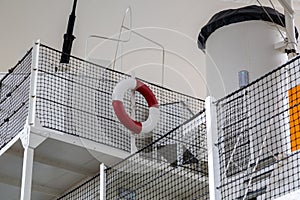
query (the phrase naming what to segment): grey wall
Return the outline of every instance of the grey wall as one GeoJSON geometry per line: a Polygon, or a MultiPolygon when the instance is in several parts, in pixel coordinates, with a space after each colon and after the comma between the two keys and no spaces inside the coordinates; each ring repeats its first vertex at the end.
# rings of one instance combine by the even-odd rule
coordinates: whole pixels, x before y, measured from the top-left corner
{"type": "MultiPolygon", "coordinates": [[[[165,59],[166,71],[165,86],[195,96],[206,97],[205,70],[205,55],[197,47],[196,41],[200,29],[214,13],[223,9],[243,6],[244,4],[218,0],[190,0],[186,1],[178,0],[154,0],[150,1],[144,0],[78,0],[75,33],[76,39],[73,45],[73,54],[79,57],[85,58],[85,42],[90,34],[112,36],[118,33],[123,14],[127,7],[131,5],[133,12],[133,26],[137,31],[162,44],[167,51],[165,59]]],[[[73,0],[0,0],[0,71],[4,71],[16,64],[36,39],[41,39],[41,42],[57,49],[61,49],[62,43],[62,37],[66,30],[67,21],[72,5],[73,0]]],[[[131,43],[123,46],[123,50],[126,54],[123,58],[123,71],[129,73],[133,70],[137,76],[161,84],[161,53],[157,50],[146,50],[155,46],[139,39],[133,39],[131,43]]],[[[90,55],[93,59],[112,60],[115,49],[115,43],[104,42],[90,55]]],[[[95,46],[95,41],[90,43],[95,46]]],[[[121,63],[117,63],[119,68],[121,63]]]]}

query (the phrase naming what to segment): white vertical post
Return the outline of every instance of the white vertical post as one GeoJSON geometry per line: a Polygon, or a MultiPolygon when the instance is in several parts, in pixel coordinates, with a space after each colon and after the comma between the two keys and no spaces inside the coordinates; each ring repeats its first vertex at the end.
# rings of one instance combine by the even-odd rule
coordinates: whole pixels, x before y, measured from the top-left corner
{"type": "Polygon", "coordinates": [[[31,199],[31,195],[32,177],[33,161],[34,153],[34,149],[28,146],[24,149],[23,163],[22,172],[21,195],[20,200],[29,200],[31,199]]]}
{"type": "Polygon", "coordinates": [[[293,0],[281,0],[279,1],[284,8],[285,22],[287,38],[288,39],[287,50],[291,51],[293,51],[288,53],[289,58],[295,57],[296,56],[297,46],[295,30],[294,13],[294,11],[293,0]]]}
{"type": "Polygon", "coordinates": [[[105,171],[106,167],[102,162],[100,165],[100,200],[106,200],[106,175],[105,171]]]}
{"type": "Polygon", "coordinates": [[[41,41],[37,40],[34,45],[32,55],[31,77],[30,82],[30,90],[29,105],[29,109],[28,124],[30,125],[34,125],[35,121],[36,103],[36,98],[37,82],[38,68],[39,52],[40,42],[41,41]]]}
{"type": "Polygon", "coordinates": [[[209,178],[209,191],[210,199],[213,200],[219,200],[221,199],[221,195],[220,190],[217,188],[220,184],[220,171],[219,156],[218,149],[215,145],[215,143],[218,139],[217,126],[217,121],[216,106],[214,105],[215,99],[212,97],[207,97],[205,101],[206,115],[207,137],[208,158],[209,178]]]}
{"type": "MultiPolygon", "coordinates": [[[[22,170],[22,174],[21,191],[20,200],[31,200],[32,178],[33,165],[34,153],[34,149],[35,148],[30,145],[30,129],[29,126],[26,132],[21,138],[22,144],[24,148],[23,163],[22,170]]],[[[30,89],[29,98],[28,125],[32,127],[35,123],[36,101],[37,80],[38,68],[39,52],[40,42],[38,39],[34,44],[32,55],[31,75],[30,80],[30,89]]]]}

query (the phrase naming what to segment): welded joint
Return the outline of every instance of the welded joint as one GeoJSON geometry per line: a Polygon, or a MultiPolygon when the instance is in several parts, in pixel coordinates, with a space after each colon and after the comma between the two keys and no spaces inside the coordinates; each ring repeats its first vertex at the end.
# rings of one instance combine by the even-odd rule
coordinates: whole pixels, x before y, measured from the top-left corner
{"type": "Polygon", "coordinates": [[[20,134],[20,138],[23,148],[25,149],[29,147],[33,149],[34,149],[40,145],[43,142],[47,139],[47,135],[43,136],[45,135],[36,134],[31,131],[31,126],[26,123],[23,130],[20,134]]]}
{"type": "Polygon", "coordinates": [[[29,144],[29,142],[30,128],[27,124],[27,122],[23,130],[20,134],[20,138],[22,145],[24,149],[27,148],[28,148],[29,144]]]}

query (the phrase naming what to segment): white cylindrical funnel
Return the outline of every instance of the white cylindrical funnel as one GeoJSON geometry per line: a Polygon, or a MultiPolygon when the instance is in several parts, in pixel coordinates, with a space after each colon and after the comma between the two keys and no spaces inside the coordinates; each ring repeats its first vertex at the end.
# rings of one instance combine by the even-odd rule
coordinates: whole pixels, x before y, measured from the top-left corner
{"type": "Polygon", "coordinates": [[[287,56],[284,52],[280,51],[274,47],[275,44],[284,41],[274,24],[262,21],[247,21],[245,22],[241,22],[222,27],[211,34],[206,43],[206,51],[207,57],[206,63],[208,90],[208,94],[219,98],[234,91],[239,88],[239,85],[237,76],[238,72],[244,69],[249,70],[250,81],[252,81],[275,68],[283,64],[288,60],[287,56]]]}
{"type": "Polygon", "coordinates": [[[285,39],[285,16],[272,8],[252,5],[241,8],[224,10],[214,15],[202,29],[198,37],[198,47],[206,52],[206,77],[208,94],[217,98],[223,97],[239,88],[238,71],[245,70],[249,71],[250,82],[254,80],[275,68],[285,63],[288,58],[284,51],[284,48],[277,48],[285,39]]]}

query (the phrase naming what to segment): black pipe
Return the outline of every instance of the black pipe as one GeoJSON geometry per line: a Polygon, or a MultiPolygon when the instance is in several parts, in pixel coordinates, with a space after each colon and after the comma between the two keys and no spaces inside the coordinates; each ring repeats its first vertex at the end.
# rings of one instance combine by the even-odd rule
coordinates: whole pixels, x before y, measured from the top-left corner
{"type": "Polygon", "coordinates": [[[64,35],[64,40],[63,45],[61,58],[60,63],[69,63],[70,56],[72,47],[73,39],[74,41],[75,37],[73,34],[74,27],[75,21],[75,17],[76,19],[75,13],[77,2],[77,0],[74,0],[73,4],[73,8],[71,14],[70,14],[67,28],[67,32],[64,35]]]}

